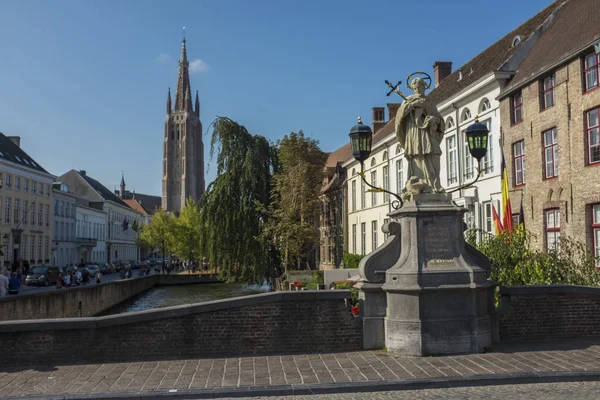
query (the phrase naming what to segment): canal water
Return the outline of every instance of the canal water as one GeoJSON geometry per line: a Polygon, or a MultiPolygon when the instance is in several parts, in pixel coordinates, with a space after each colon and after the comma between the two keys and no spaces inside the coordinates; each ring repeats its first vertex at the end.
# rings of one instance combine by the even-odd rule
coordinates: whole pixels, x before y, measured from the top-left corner
{"type": "Polygon", "coordinates": [[[250,285],[234,284],[217,283],[213,284],[198,284],[182,285],[162,286],[153,288],[111,308],[100,315],[111,315],[165,307],[224,299],[266,292],[270,291],[270,287],[266,285],[250,285]]]}

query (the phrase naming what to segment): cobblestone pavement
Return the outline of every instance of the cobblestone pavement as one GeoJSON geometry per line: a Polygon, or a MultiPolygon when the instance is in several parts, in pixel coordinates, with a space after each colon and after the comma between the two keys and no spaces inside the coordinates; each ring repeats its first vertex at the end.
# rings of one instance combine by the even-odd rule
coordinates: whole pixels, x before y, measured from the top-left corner
{"type": "Polygon", "coordinates": [[[534,399],[538,398],[546,400],[593,400],[600,399],[600,382],[575,382],[571,383],[556,383],[486,386],[437,389],[407,390],[366,393],[320,395],[305,396],[236,398],[235,400],[344,400],[404,400],[437,399],[451,400],[466,399],[507,400],[534,399]]]}
{"type": "Polygon", "coordinates": [[[517,347],[498,347],[496,352],[461,356],[427,357],[420,358],[395,356],[379,351],[367,351],[347,353],[208,359],[56,366],[8,370],[0,364],[0,398],[48,395],[153,391],[166,394],[170,390],[199,390],[224,388],[233,390],[254,387],[337,384],[342,386],[350,382],[354,385],[412,381],[433,379],[460,380],[487,377],[535,376],[549,374],[573,374],[600,373],[600,344],[598,340],[587,343],[582,339],[569,343],[564,341],[553,345],[528,343],[517,347]]]}

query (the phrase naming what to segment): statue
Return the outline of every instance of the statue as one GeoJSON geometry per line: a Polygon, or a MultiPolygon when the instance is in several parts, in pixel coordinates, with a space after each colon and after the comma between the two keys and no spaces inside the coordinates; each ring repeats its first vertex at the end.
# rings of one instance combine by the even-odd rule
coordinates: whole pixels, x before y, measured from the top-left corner
{"type": "Polygon", "coordinates": [[[445,122],[435,105],[430,103],[425,96],[425,90],[428,86],[422,78],[416,77],[407,86],[414,91],[413,95],[407,96],[398,111],[395,122],[395,129],[398,142],[403,149],[405,157],[408,161],[408,180],[403,193],[404,199],[412,194],[425,193],[443,193],[444,190],[440,182],[440,161],[442,152],[440,145],[445,129],[445,122]]]}

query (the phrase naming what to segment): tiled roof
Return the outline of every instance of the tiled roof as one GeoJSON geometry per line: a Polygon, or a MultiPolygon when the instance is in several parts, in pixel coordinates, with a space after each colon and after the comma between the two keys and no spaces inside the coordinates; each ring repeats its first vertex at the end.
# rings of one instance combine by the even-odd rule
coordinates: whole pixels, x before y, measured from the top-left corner
{"type": "Polygon", "coordinates": [[[48,173],[48,172],[36,162],[24,151],[18,146],[9,138],[0,132],[0,158],[21,165],[41,172],[48,173]]]}
{"type": "Polygon", "coordinates": [[[159,196],[135,193],[135,198],[141,205],[149,214],[153,214],[156,210],[156,209],[161,208],[162,204],[162,198],[159,196]]]}
{"type": "Polygon", "coordinates": [[[127,199],[123,200],[128,206],[136,211],[137,211],[143,215],[149,214],[136,199],[127,199]]]}
{"type": "Polygon", "coordinates": [[[129,207],[128,205],[111,191],[99,182],[85,174],[83,174],[79,171],[77,171],[81,178],[82,178],[91,186],[95,189],[104,200],[112,201],[122,206],[129,207]]]}
{"type": "Polygon", "coordinates": [[[510,66],[505,64],[516,51],[524,45],[526,40],[548,17],[555,9],[561,5],[564,0],[557,0],[534,16],[496,42],[444,79],[439,86],[430,92],[427,97],[436,104],[442,103],[462,90],[466,88],[491,72],[504,70],[510,66]],[[522,39],[518,45],[512,46],[514,40],[519,35],[522,39]],[[459,71],[461,71],[462,77],[459,81],[459,71]]]}
{"type": "Polygon", "coordinates": [[[560,63],[573,57],[585,46],[589,45],[596,40],[600,39],[600,0],[571,0],[565,2],[547,21],[541,29],[541,33],[527,57],[521,64],[512,80],[503,91],[504,95],[517,88],[531,79],[555,66],[560,63]]]}

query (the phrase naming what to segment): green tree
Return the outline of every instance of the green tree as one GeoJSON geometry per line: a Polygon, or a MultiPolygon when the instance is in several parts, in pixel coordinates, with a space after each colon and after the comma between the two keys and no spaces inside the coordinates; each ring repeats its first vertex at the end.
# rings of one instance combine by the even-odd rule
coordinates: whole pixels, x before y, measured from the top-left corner
{"type": "Polygon", "coordinates": [[[270,210],[271,218],[267,226],[269,239],[279,248],[286,268],[291,268],[296,264],[296,260],[303,255],[306,250],[319,240],[318,226],[319,212],[319,192],[322,185],[323,169],[328,155],[319,148],[318,141],[306,137],[301,130],[297,133],[293,132],[279,140],[277,144],[279,169],[273,178],[272,199],[270,210]]]}
{"type": "Polygon", "coordinates": [[[173,216],[162,209],[158,209],[152,217],[151,223],[142,227],[138,239],[139,246],[147,247],[152,249],[156,248],[160,250],[163,258],[173,250],[174,236],[174,220],[173,216]]]}
{"type": "Polygon", "coordinates": [[[191,198],[188,198],[183,208],[178,216],[174,220],[174,251],[179,257],[190,260],[197,260],[200,256],[200,246],[201,230],[200,213],[198,203],[191,198]]]}
{"type": "Polygon", "coordinates": [[[261,283],[266,279],[271,280],[278,264],[277,253],[263,238],[264,227],[269,217],[265,211],[269,207],[272,175],[277,166],[275,150],[263,136],[250,134],[246,128],[227,118],[219,117],[213,123],[213,130],[211,142],[211,158],[217,153],[217,177],[208,187],[200,203],[201,248],[202,254],[208,257],[212,266],[218,266],[221,277],[228,281],[251,282],[261,283]]]}

